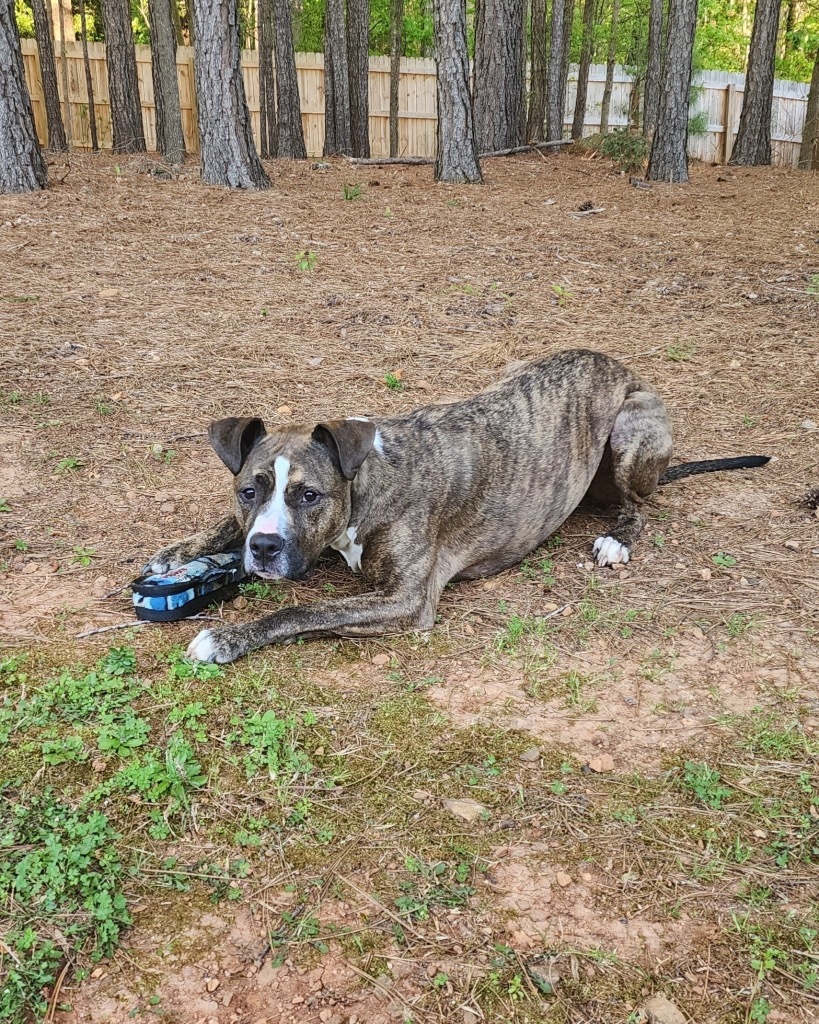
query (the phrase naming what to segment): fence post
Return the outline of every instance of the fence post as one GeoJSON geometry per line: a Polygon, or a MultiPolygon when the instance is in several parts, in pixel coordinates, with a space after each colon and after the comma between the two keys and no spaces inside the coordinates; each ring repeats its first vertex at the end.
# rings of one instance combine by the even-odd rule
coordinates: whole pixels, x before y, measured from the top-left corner
{"type": "Polygon", "coordinates": [[[724,128],[723,149],[723,163],[728,164],[732,155],[734,140],[733,127],[734,115],[736,100],[736,86],[730,82],[726,87],[723,121],[724,128]]]}

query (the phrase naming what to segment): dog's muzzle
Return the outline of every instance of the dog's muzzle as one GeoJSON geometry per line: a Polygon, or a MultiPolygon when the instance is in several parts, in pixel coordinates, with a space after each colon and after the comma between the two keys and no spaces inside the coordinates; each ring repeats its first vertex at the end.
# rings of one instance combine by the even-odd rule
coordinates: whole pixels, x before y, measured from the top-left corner
{"type": "Polygon", "coordinates": [[[246,543],[245,568],[249,573],[271,579],[283,578],[295,580],[305,579],[311,574],[311,570],[298,550],[287,544],[282,535],[257,533],[252,535],[246,543]]]}

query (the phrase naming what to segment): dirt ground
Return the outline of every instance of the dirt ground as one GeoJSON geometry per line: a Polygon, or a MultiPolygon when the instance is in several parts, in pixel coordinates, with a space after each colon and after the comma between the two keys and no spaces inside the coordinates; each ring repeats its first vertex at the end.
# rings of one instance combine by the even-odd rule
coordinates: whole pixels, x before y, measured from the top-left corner
{"type": "MultiPolygon", "coordinates": [[[[118,1022],[140,1014],[183,1022],[382,1024],[391,1021],[745,1022],[813,1020],[819,998],[808,967],[819,959],[813,940],[781,937],[817,928],[819,514],[802,499],[819,484],[819,178],[794,171],[693,166],[690,186],[636,188],[602,161],[566,154],[487,161],[482,187],[434,187],[429,169],[273,163],[270,191],[244,195],[201,186],[195,172],[164,178],[150,160],[73,158],[43,194],[0,199],[0,639],[5,653],[27,654],[52,666],[91,661],[126,639],[143,659],[194,636],[199,623],[82,634],[132,621],[126,586],[150,552],[228,509],[229,479],[205,440],[207,423],[222,415],[261,415],[268,425],[352,414],[381,415],[471,393],[495,380],[507,363],[579,345],[620,357],[659,388],[672,409],[677,460],[757,453],[773,457],[764,469],[690,479],[663,488],[649,504],[650,523],[626,570],[593,568],[589,548],[607,516],[571,516],[557,544],[517,570],[446,591],[432,635],[261,652],[225,673],[226,687],[253,676],[261,709],[268,681],[295,706],[310,707],[354,776],[377,778],[316,802],[335,821],[334,839],[313,845],[280,831],[253,850],[242,902],[210,903],[204,891],[156,887],[145,874],[129,895],[134,921],[114,957],[63,978],[52,1020],[118,1022]],[[774,866],[758,804],[698,806],[674,781],[693,757],[719,765],[741,802],[761,778],[804,779],[805,856],[774,866]],[[444,899],[423,863],[453,864],[452,896],[467,849],[475,864],[470,894],[444,899]],[[754,849],[746,862],[722,852],[722,872],[693,869],[719,846],[690,822],[754,849]],[[432,912],[396,910],[407,875],[432,912]],[[441,801],[469,792],[481,809],[467,822],[441,801]],[[771,892],[761,911],[740,897],[751,881],[771,892]],[[796,735],[787,757],[758,736],[796,735]],[[762,947],[783,953],[771,969],[757,966],[762,947]],[[343,185],[361,185],[360,197],[345,200],[343,185]],[[759,911],[757,931],[736,922],[759,911]],[[295,927],[315,919],[317,934],[295,927]]],[[[223,783],[164,845],[129,835],[128,850],[190,862],[234,855],[220,821],[219,799],[248,807],[265,795],[223,783]]],[[[276,601],[303,601],[360,586],[333,562],[315,580],[212,612],[237,621],[276,601]]]]}

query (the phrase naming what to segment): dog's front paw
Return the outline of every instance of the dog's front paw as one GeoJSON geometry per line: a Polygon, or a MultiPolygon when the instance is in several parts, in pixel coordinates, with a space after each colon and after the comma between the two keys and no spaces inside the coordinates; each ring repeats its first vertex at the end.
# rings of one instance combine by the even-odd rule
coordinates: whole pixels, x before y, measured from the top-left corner
{"type": "Polygon", "coordinates": [[[208,629],[202,630],[189,645],[186,652],[188,658],[195,661],[223,664],[231,662],[245,655],[248,649],[246,644],[242,642],[240,633],[230,626],[219,630],[208,629]]]}
{"type": "Polygon", "coordinates": [[[601,536],[594,542],[593,551],[597,565],[603,567],[627,564],[630,556],[629,548],[610,536],[601,536]]]}
{"type": "Polygon", "coordinates": [[[176,570],[192,559],[188,547],[183,543],[177,542],[159,550],[148,561],[143,568],[142,575],[164,574],[176,570]]]}

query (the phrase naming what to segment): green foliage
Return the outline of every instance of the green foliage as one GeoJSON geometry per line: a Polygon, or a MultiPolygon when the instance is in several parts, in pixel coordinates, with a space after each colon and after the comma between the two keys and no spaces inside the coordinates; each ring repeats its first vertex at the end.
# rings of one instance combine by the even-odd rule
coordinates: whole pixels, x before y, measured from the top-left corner
{"type": "Polygon", "coordinates": [[[269,709],[261,713],[257,712],[246,718],[239,715],[231,716],[231,724],[239,728],[227,737],[228,747],[236,743],[244,749],[243,764],[248,778],[252,778],[264,770],[273,781],[281,775],[286,777],[309,772],[312,766],[304,753],[299,750],[295,734],[299,726],[312,726],[317,721],[311,711],[298,718],[294,716],[279,717],[274,709],[269,709]]]}
{"type": "Polygon", "coordinates": [[[4,962],[5,979],[0,994],[0,1020],[22,1020],[29,1007],[41,1015],[46,1009],[45,989],[53,984],[64,954],[54,935],[61,935],[61,942],[78,949],[83,948],[99,956],[111,954],[122,928],[130,922],[121,885],[123,871],[115,845],[117,837],[105,814],[93,809],[73,808],[46,790],[43,794],[23,799],[7,791],[0,795],[0,895],[4,907],[14,906],[14,914],[4,921],[4,943],[10,955],[4,962]]]}
{"type": "Polygon", "coordinates": [[[648,155],[647,142],[644,136],[633,132],[625,128],[617,128],[605,135],[597,134],[583,140],[583,145],[593,150],[602,156],[611,160],[622,173],[635,174],[642,170],[648,155]]]}
{"type": "Polygon", "coordinates": [[[683,779],[684,787],[694,793],[696,797],[709,807],[713,809],[720,809],[724,801],[732,795],[732,790],[721,783],[721,774],[716,770],[711,768],[705,763],[686,761],[683,779]]]}
{"type": "Polygon", "coordinates": [[[428,863],[412,855],[407,855],[403,864],[409,877],[400,883],[402,894],[395,899],[395,904],[400,912],[415,920],[426,920],[435,906],[450,908],[462,906],[476,890],[468,881],[472,874],[472,866],[464,860],[454,864],[441,861],[428,863]]]}
{"type": "Polygon", "coordinates": [[[354,185],[344,184],[342,189],[343,197],[346,201],[352,201],[361,197],[362,193],[362,185],[358,184],[354,185]]]}

